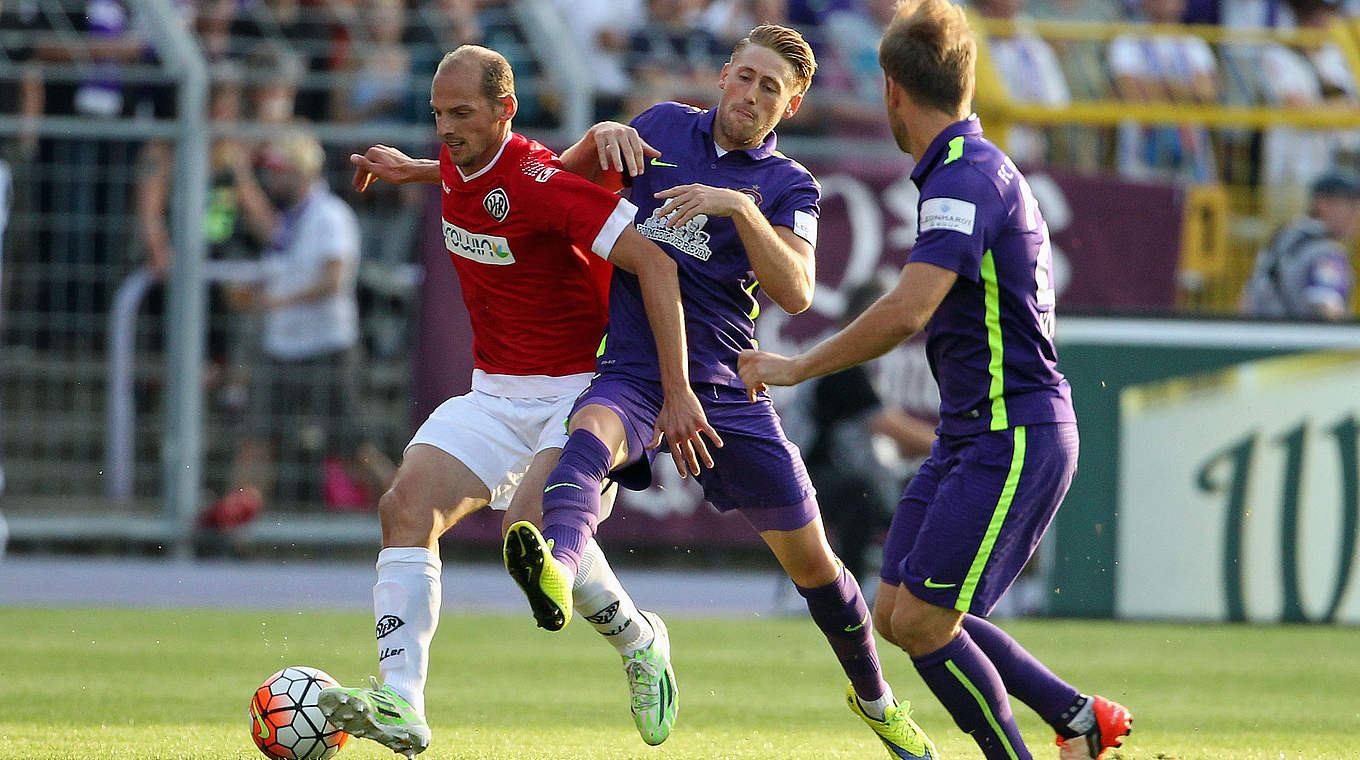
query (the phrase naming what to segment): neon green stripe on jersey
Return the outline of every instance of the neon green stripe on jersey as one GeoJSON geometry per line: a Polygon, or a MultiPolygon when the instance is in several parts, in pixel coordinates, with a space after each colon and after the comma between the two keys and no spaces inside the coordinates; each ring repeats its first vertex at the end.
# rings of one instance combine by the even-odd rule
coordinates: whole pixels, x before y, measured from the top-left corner
{"type": "Polygon", "coordinates": [[[962,672],[951,659],[945,662],[947,668],[959,681],[977,702],[983,714],[1011,760],[1018,760],[1018,756],[1005,733],[984,698],[976,687],[962,672]]]}
{"type": "Polygon", "coordinates": [[[752,307],[747,316],[753,321],[759,316],[760,310],[760,306],[755,295],[755,291],[759,286],[758,280],[754,280],[749,286],[744,289],[752,299],[752,307]]]}
{"type": "Polygon", "coordinates": [[[1004,348],[1001,329],[999,286],[993,252],[989,250],[983,254],[981,265],[981,277],[984,288],[984,303],[989,355],[988,371],[990,376],[990,383],[988,396],[992,403],[990,431],[1005,430],[1009,425],[1004,393],[1003,358],[1004,348]]]}
{"type": "Polygon", "coordinates": [[[960,135],[951,139],[948,144],[948,153],[943,163],[947,164],[956,160],[962,157],[964,148],[964,136],[960,135]]]}
{"type": "Polygon", "coordinates": [[[601,357],[605,352],[607,340],[607,333],[602,336],[601,340],[597,349],[596,358],[601,357]]]}
{"type": "Polygon", "coordinates": [[[981,544],[964,580],[955,608],[966,613],[970,606],[982,573],[993,549],[1016,493],[1025,458],[1026,444],[1026,427],[1020,426],[1014,429],[1013,456],[1003,488],[981,544]]]}

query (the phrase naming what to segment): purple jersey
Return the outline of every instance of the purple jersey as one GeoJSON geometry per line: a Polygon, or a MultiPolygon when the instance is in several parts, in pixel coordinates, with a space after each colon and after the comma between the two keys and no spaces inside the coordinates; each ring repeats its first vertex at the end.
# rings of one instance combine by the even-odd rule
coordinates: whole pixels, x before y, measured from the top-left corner
{"type": "MultiPolygon", "coordinates": [[[[675,103],[662,103],[639,115],[631,122],[643,139],[663,153],[650,161],[644,173],[632,180],[631,200],[637,206],[636,225],[642,234],[655,242],[677,262],[687,333],[691,382],[743,387],[735,369],[738,352],[754,346],[754,320],[760,311],[755,297],[759,286],[733,221],[729,218],[700,215],[681,227],[670,228],[652,214],[665,202],[652,194],[680,185],[694,183],[739,190],[753,199],[771,224],[788,227],[815,245],[819,187],[805,167],[775,151],[776,137],[772,132],[759,148],[733,151],[719,156],[713,138],[714,113],[675,103]]],[[[616,267],[610,289],[609,328],[598,362],[598,369],[659,381],[658,357],[636,277],[616,267]]]]}
{"type": "Polygon", "coordinates": [[[941,433],[964,435],[1022,425],[1075,420],[1068,382],[1057,369],[1053,339],[1055,322],[1052,259],[1048,231],[1028,183],[1007,156],[982,136],[981,123],[974,117],[948,126],[932,142],[911,174],[921,193],[918,208],[919,235],[908,261],[925,262],[954,271],[960,276],[926,326],[928,356],[941,393],[941,433]]]}

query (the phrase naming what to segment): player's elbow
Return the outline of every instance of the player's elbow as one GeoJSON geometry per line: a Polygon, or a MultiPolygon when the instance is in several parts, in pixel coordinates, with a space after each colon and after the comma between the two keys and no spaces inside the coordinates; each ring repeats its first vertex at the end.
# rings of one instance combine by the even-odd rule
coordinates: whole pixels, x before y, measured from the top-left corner
{"type": "Polygon", "coordinates": [[[799,314],[807,310],[812,304],[815,287],[815,283],[796,283],[777,292],[768,289],[765,291],[776,304],[787,313],[791,315],[799,314]]]}

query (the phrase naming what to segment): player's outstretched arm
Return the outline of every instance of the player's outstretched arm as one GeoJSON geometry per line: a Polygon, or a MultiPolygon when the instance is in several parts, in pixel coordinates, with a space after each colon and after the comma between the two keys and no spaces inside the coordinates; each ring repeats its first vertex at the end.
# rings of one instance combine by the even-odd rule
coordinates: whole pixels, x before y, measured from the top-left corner
{"type": "Polygon", "coordinates": [[[394,184],[413,183],[439,184],[441,180],[438,159],[416,159],[395,148],[379,144],[371,147],[363,154],[351,154],[350,161],[356,167],[352,182],[354,189],[359,192],[364,192],[375,178],[394,184]]]}
{"type": "Polygon", "coordinates": [[[667,201],[656,213],[660,217],[668,217],[668,226],[680,227],[699,214],[732,218],[762,290],[777,304],[789,314],[797,314],[807,309],[811,304],[815,283],[815,267],[814,246],[785,226],[773,227],[749,196],[735,190],[698,184],[678,185],[656,193],[654,197],[667,201]]]}
{"type": "Polygon", "coordinates": [[[753,402],[756,393],[769,385],[794,385],[807,379],[833,373],[868,361],[885,353],[923,328],[959,276],[950,270],[923,262],[908,262],[894,289],[877,301],[849,325],[804,353],[791,357],[755,350],[743,350],[738,358],[738,372],[753,402]]]}
{"type": "Polygon", "coordinates": [[[684,318],[675,262],[630,225],[621,234],[611,250],[609,259],[613,264],[638,277],[647,316],[657,347],[664,398],[649,447],[654,449],[665,437],[680,476],[698,475],[701,466],[713,467],[713,460],[703,439],[706,435],[715,446],[722,447],[722,439],[708,424],[700,402],[690,387],[684,318]]]}
{"type": "Polygon", "coordinates": [[[609,190],[616,191],[623,187],[623,176],[625,172],[631,177],[639,176],[645,169],[647,157],[659,157],[661,153],[643,140],[636,130],[629,125],[613,122],[601,122],[592,126],[579,141],[561,153],[559,157],[567,170],[609,190]]]}

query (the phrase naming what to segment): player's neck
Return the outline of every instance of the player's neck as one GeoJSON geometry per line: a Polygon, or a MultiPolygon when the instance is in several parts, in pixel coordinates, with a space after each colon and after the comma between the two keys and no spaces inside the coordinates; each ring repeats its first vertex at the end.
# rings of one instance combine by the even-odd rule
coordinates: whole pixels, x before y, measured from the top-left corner
{"type": "Polygon", "coordinates": [[[511,132],[510,123],[506,122],[498,132],[497,137],[483,154],[479,156],[474,165],[458,167],[464,179],[470,178],[480,174],[493,162],[498,158],[509,139],[511,132]]]}
{"type": "Polygon", "coordinates": [[[947,128],[957,122],[967,118],[967,114],[962,115],[952,114],[930,108],[922,108],[909,115],[906,120],[908,131],[911,155],[919,161],[934,140],[947,128]]]}

